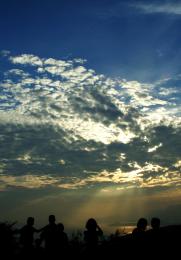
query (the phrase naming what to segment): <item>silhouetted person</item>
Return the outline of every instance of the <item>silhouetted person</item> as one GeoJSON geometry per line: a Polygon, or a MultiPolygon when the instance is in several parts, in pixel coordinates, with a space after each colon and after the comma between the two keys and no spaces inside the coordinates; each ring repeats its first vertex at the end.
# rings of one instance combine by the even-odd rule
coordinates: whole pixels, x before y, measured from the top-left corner
{"type": "Polygon", "coordinates": [[[45,243],[45,253],[49,256],[55,256],[57,252],[57,226],[55,222],[56,220],[54,215],[50,215],[49,218],[49,224],[45,226],[42,230],[40,237],[41,241],[44,241],[45,243]]]}
{"type": "Polygon", "coordinates": [[[64,225],[62,223],[58,223],[57,226],[57,242],[60,248],[64,249],[67,248],[68,244],[68,237],[66,233],[64,231],[64,225]]]}
{"type": "Polygon", "coordinates": [[[62,223],[58,223],[57,226],[56,242],[58,251],[58,253],[57,251],[58,255],[63,256],[67,253],[69,252],[67,252],[68,248],[68,237],[66,233],[64,231],[64,225],[62,223]]]}
{"type": "Polygon", "coordinates": [[[100,238],[103,234],[103,231],[102,230],[98,225],[95,219],[91,218],[87,221],[85,228],[86,226],[86,229],[88,230],[84,231],[84,239],[86,243],[90,246],[94,246],[98,244],[99,236],[100,238]]]}
{"type": "Polygon", "coordinates": [[[133,240],[132,242],[133,252],[135,253],[135,257],[139,257],[137,256],[143,257],[145,252],[146,252],[148,248],[148,244],[146,235],[147,221],[145,218],[140,218],[137,223],[137,227],[133,230],[132,235],[133,240]]]}
{"type": "Polygon", "coordinates": [[[137,223],[137,227],[133,230],[132,234],[135,235],[145,234],[143,233],[146,231],[147,225],[147,220],[144,218],[140,218],[137,223]]]}
{"type": "Polygon", "coordinates": [[[99,238],[103,235],[103,231],[102,230],[98,225],[95,219],[91,218],[86,222],[86,229],[84,232],[84,240],[86,244],[85,252],[85,256],[83,257],[90,258],[88,259],[98,257],[99,252],[98,247],[99,238]]]}
{"type": "Polygon", "coordinates": [[[160,227],[160,219],[155,217],[154,216],[151,220],[151,226],[154,231],[158,231],[160,227]]]}
{"type": "Polygon", "coordinates": [[[23,254],[26,254],[30,256],[33,250],[34,234],[35,232],[39,232],[41,231],[33,227],[34,223],[34,218],[32,217],[28,217],[27,220],[27,224],[19,230],[20,234],[20,243],[22,244],[23,248],[23,254]]]}
{"type": "Polygon", "coordinates": [[[153,217],[151,220],[151,229],[147,231],[147,236],[149,244],[149,248],[150,246],[152,256],[154,256],[158,254],[159,252],[164,251],[165,239],[165,237],[160,228],[160,219],[156,217],[153,217]]]}

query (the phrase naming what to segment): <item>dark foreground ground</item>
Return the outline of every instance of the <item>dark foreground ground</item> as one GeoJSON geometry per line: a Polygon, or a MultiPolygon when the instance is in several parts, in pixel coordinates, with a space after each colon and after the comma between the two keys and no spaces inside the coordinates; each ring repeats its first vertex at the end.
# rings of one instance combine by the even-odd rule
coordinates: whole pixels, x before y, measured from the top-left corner
{"type": "Polygon", "coordinates": [[[158,230],[149,230],[142,233],[134,235],[130,234],[124,235],[112,235],[106,239],[102,239],[97,246],[87,245],[77,237],[69,241],[67,247],[62,247],[61,244],[55,249],[48,251],[41,245],[36,244],[31,248],[23,248],[18,239],[18,236],[14,232],[12,226],[1,222],[0,227],[0,260],[11,259],[86,259],[159,259],[181,259],[181,225],[175,225],[162,227],[158,230]]]}

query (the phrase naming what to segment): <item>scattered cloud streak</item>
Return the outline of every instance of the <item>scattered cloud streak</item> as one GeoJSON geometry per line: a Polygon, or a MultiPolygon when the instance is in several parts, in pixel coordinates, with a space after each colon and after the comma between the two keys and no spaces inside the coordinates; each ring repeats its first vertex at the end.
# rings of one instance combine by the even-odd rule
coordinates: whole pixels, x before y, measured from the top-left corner
{"type": "Polygon", "coordinates": [[[134,7],[142,12],[149,14],[156,14],[154,13],[163,14],[179,15],[180,16],[181,14],[181,4],[179,2],[169,1],[165,1],[167,2],[153,3],[149,3],[149,4],[142,2],[144,3],[137,3],[130,6],[134,7]]]}
{"type": "Polygon", "coordinates": [[[93,70],[87,68],[83,59],[63,60],[58,60],[51,58],[41,58],[28,53],[17,56],[11,56],[7,53],[3,57],[9,64],[9,69],[3,72],[0,89],[0,140],[1,144],[0,151],[0,187],[2,191],[12,187],[39,188],[47,186],[53,186],[63,189],[79,189],[85,187],[115,185],[116,189],[132,187],[140,187],[145,188],[165,186],[178,186],[180,182],[180,160],[181,134],[180,78],[179,74],[175,79],[166,79],[150,84],[115,78],[110,78],[98,74],[93,70]]]}

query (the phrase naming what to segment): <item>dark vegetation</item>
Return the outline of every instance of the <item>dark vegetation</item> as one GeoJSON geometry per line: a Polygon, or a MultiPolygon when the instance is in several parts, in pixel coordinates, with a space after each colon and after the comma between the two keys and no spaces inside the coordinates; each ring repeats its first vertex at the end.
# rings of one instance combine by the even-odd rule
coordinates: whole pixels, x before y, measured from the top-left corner
{"type": "Polygon", "coordinates": [[[151,225],[151,229],[147,229],[147,220],[144,218],[140,218],[137,223],[137,226],[131,234],[120,234],[117,232],[105,238],[102,230],[94,218],[89,219],[86,224],[84,232],[75,234],[70,239],[64,231],[64,225],[61,223],[56,224],[55,215],[49,215],[49,223],[44,227],[38,230],[39,229],[34,228],[34,217],[29,217],[25,226],[20,229],[16,229],[16,223],[0,222],[0,259],[78,259],[129,259],[133,258],[140,259],[147,259],[161,257],[161,259],[167,258],[174,259],[180,259],[181,235],[181,225],[176,225],[160,227],[160,220],[157,218],[152,218],[151,225]],[[37,237],[35,240],[35,233],[39,233],[37,237]]]}

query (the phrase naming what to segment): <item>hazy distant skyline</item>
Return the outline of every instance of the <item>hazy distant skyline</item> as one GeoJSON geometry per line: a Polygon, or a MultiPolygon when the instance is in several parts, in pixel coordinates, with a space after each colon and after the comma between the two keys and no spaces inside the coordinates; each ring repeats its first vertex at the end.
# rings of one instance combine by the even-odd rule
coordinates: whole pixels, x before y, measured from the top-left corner
{"type": "Polygon", "coordinates": [[[34,215],[39,223],[44,223],[49,213],[53,213],[70,228],[79,227],[90,217],[95,217],[104,226],[115,227],[125,223],[134,223],[137,218],[143,216],[150,217],[154,215],[162,218],[163,223],[179,223],[181,215],[180,192],[181,178],[180,174],[181,164],[181,93],[180,89],[181,77],[180,59],[181,54],[180,43],[181,5],[178,1],[116,1],[20,1],[0,1],[0,25],[2,37],[0,44],[0,175],[0,203],[2,211],[1,218],[23,220],[28,215],[34,215]]]}

